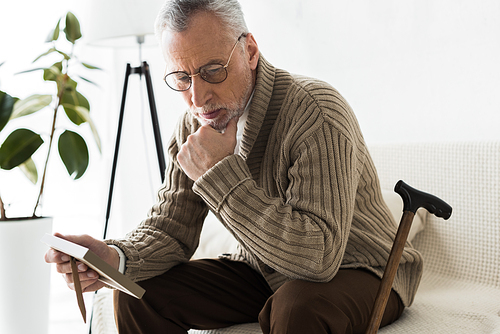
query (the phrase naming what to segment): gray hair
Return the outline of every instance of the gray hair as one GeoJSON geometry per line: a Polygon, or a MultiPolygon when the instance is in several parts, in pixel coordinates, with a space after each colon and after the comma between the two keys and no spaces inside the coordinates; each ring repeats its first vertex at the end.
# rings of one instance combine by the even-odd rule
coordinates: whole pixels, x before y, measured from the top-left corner
{"type": "Polygon", "coordinates": [[[161,34],[167,29],[173,32],[183,32],[188,28],[190,18],[195,14],[199,12],[210,12],[217,16],[228,29],[228,33],[236,39],[242,33],[247,34],[248,30],[240,4],[237,0],[167,0],[161,9],[156,19],[155,26],[155,34],[161,44],[161,34]]]}

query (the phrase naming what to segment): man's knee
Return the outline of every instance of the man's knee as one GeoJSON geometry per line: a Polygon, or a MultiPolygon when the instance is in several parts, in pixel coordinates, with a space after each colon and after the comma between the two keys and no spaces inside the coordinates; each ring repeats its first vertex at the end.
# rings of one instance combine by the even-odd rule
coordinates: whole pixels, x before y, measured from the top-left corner
{"type": "Polygon", "coordinates": [[[268,307],[273,310],[273,314],[283,313],[287,315],[304,314],[312,311],[315,305],[315,296],[308,292],[307,286],[307,282],[299,280],[294,280],[285,284],[276,291],[269,299],[266,304],[265,308],[268,307]]]}
{"type": "MultiPolygon", "coordinates": [[[[339,271],[335,278],[327,283],[317,283],[298,280],[285,283],[267,302],[259,316],[259,321],[264,333],[301,333],[300,329],[305,333],[362,333],[366,328],[380,283],[380,279],[372,274],[363,270],[344,269],[339,271]]],[[[405,307],[398,295],[392,290],[381,326],[389,324],[398,319],[405,307]]]]}
{"type": "Polygon", "coordinates": [[[348,333],[351,327],[350,320],[342,311],[333,304],[329,298],[311,290],[310,288],[314,283],[298,280],[288,282],[278,289],[274,295],[270,297],[259,316],[259,321],[264,333],[303,333],[308,332],[313,333],[330,332],[331,328],[331,323],[335,321],[335,327],[343,333],[348,333]]]}

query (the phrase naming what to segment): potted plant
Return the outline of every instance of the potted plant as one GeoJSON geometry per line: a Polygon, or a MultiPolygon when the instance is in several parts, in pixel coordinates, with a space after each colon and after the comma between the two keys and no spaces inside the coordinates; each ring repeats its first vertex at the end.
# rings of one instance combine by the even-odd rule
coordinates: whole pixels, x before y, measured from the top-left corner
{"type": "MultiPolygon", "coordinates": [[[[21,333],[40,332],[40,327],[46,330],[48,322],[48,286],[50,274],[49,268],[38,254],[34,258],[34,263],[27,263],[27,257],[34,254],[37,247],[43,255],[47,248],[38,241],[44,233],[51,233],[52,221],[40,216],[40,205],[44,192],[49,159],[55,149],[56,142],[59,156],[71,178],[78,179],[86,172],[89,162],[89,150],[85,139],[78,132],[83,124],[89,124],[94,139],[100,152],[100,140],[95,126],[90,116],[90,105],[87,99],[78,91],[73,70],[78,67],[93,70],[98,68],[80,61],[74,54],[75,43],[82,37],[79,21],[73,13],[69,12],[65,16],[63,33],[61,34],[62,18],[58,22],[47,38],[46,43],[50,43],[49,49],[33,61],[38,63],[43,59],[57,57],[57,61],[49,66],[30,69],[21,73],[39,71],[43,72],[43,79],[55,87],[53,95],[32,95],[24,99],[16,98],[0,90],[0,130],[1,138],[5,138],[0,147],[0,169],[7,171],[18,167],[38,188],[37,198],[33,205],[33,210],[24,218],[8,217],[8,211],[1,195],[4,190],[0,184],[0,247],[5,247],[3,254],[9,254],[0,261],[0,267],[9,268],[9,275],[1,275],[0,282],[0,333],[21,333]],[[50,129],[33,130],[22,121],[30,114],[46,112],[51,121],[50,129]],[[38,169],[31,156],[39,150],[44,153],[41,168],[41,178],[38,169]],[[70,52],[63,52],[60,47],[61,42],[70,45],[70,52]],[[66,124],[58,122],[63,113],[69,120],[66,124]],[[46,278],[40,278],[40,271],[46,271],[46,278]],[[43,297],[34,297],[33,294],[41,292],[43,297]],[[30,231],[34,238],[29,239],[30,231]],[[66,42],[60,36],[65,35],[66,42]],[[6,131],[11,131],[7,136],[6,131]]],[[[86,78],[78,77],[84,81],[92,82],[86,78]]]]}

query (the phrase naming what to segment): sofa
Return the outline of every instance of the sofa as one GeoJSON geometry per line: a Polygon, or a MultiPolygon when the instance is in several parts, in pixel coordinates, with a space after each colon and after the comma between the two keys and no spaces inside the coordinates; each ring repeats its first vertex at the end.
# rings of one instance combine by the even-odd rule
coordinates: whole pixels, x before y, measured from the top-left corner
{"type": "MultiPolygon", "coordinates": [[[[378,330],[382,334],[405,333],[433,334],[438,333],[481,333],[500,334],[500,142],[451,142],[447,143],[417,143],[374,145],[369,146],[371,154],[378,171],[384,196],[397,221],[402,213],[402,203],[393,192],[394,185],[401,179],[413,187],[440,197],[453,207],[453,213],[450,219],[445,221],[420,209],[415,217],[410,237],[412,243],[424,256],[424,273],[413,305],[405,310],[401,318],[393,324],[378,330]]],[[[215,221],[209,217],[203,230],[201,244],[194,257],[214,257],[236,247],[236,241],[215,221]]],[[[92,333],[116,333],[112,313],[112,304],[109,290],[103,289],[95,297],[92,325],[92,333]]],[[[228,328],[212,330],[191,330],[189,334],[262,334],[257,323],[232,326],[228,328]]]]}

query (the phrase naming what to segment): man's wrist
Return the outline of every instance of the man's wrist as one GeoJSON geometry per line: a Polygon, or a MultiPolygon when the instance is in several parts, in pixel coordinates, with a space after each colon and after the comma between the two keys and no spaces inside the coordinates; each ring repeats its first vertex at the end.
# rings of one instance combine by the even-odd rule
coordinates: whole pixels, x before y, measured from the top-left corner
{"type": "Polygon", "coordinates": [[[107,245],[110,247],[114,249],[118,254],[119,258],[119,262],[118,271],[123,274],[124,274],[126,265],[126,257],[123,251],[118,247],[114,245],[107,245]]]}

